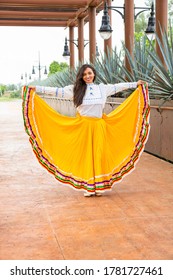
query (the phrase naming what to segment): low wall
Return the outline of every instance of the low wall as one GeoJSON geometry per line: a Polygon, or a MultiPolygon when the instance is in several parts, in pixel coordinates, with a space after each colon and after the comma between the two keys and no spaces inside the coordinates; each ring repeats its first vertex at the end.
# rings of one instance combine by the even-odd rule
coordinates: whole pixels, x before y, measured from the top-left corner
{"type": "Polygon", "coordinates": [[[172,162],[173,162],[173,100],[166,102],[160,107],[160,101],[155,100],[151,100],[150,105],[151,105],[151,109],[150,120],[151,126],[150,133],[148,141],[146,145],[146,149],[147,151],[172,162]]]}
{"type": "MultiPolygon", "coordinates": [[[[150,100],[151,112],[150,117],[150,121],[151,127],[148,141],[145,147],[145,151],[170,161],[173,162],[173,100],[165,102],[160,108],[161,100],[150,100]]],[[[44,96],[43,99],[52,107],[57,111],[64,115],[73,116],[75,115],[76,111],[72,101],[64,99],[58,99],[54,97],[50,97],[44,96]]],[[[125,100],[121,98],[108,98],[105,108],[105,113],[109,113],[125,100]]]]}
{"type": "MultiPolygon", "coordinates": [[[[168,160],[172,162],[173,162],[173,100],[165,102],[162,106],[163,101],[157,100],[150,100],[150,123],[151,127],[149,137],[145,147],[145,151],[164,159],[168,160]]],[[[118,105],[113,106],[113,103],[118,103],[120,104],[125,100],[121,98],[113,98],[115,99],[110,99],[108,103],[106,105],[106,112],[109,112],[113,109],[118,105]]]]}
{"type": "Polygon", "coordinates": [[[75,116],[76,112],[76,110],[74,106],[72,101],[68,99],[58,99],[55,97],[44,96],[46,95],[42,96],[42,97],[46,102],[48,104],[54,109],[58,112],[64,115],[69,116],[75,116]]]}

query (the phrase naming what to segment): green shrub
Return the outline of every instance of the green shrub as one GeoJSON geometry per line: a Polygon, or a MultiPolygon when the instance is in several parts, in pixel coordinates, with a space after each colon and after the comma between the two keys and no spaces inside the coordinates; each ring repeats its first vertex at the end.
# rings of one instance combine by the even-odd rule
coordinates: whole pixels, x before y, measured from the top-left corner
{"type": "Polygon", "coordinates": [[[19,91],[15,91],[10,93],[10,98],[21,98],[21,92],[19,91]]]}

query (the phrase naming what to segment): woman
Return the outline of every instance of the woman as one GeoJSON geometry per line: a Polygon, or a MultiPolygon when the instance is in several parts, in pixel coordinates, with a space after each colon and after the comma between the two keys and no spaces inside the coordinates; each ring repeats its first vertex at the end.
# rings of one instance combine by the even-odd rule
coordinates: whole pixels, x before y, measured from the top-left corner
{"type": "Polygon", "coordinates": [[[34,151],[40,163],[61,182],[70,185],[78,190],[85,190],[84,196],[99,196],[106,190],[110,190],[113,184],[119,181],[133,169],[144,147],[149,130],[149,109],[147,89],[144,86],[145,82],[141,80],[131,83],[121,83],[113,85],[94,84],[96,77],[96,72],[92,65],[84,64],[79,70],[77,75],[75,84],[63,88],[45,87],[36,86],[35,88],[31,87],[25,87],[24,92],[23,110],[25,127],[28,134],[34,151]],[[67,98],[72,99],[77,109],[77,115],[73,117],[64,116],[56,112],[45,103],[35,92],[46,93],[61,98],[67,98]],[[137,88],[121,105],[108,115],[104,115],[103,111],[107,97],[129,88],[137,88]]]}

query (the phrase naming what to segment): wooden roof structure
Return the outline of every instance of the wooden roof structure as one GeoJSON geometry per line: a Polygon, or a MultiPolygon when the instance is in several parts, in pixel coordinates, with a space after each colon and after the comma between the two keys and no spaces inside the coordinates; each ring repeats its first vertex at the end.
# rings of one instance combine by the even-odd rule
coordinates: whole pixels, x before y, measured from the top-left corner
{"type": "Polygon", "coordinates": [[[96,12],[103,10],[103,0],[0,0],[0,26],[40,26],[63,27],[78,26],[78,18],[84,18],[85,22],[88,22],[88,7],[96,7],[96,12]]]}
{"type": "MultiPolygon", "coordinates": [[[[83,61],[84,44],[83,25],[88,21],[90,26],[89,31],[90,36],[89,40],[90,50],[90,61],[92,61],[95,55],[96,42],[95,37],[95,17],[99,11],[103,10],[104,6],[104,0],[0,0],[0,26],[34,26],[69,27],[69,33],[70,41],[73,42],[73,28],[78,26],[79,50],[79,61],[83,61]]],[[[134,29],[134,0],[124,0],[124,15],[125,37],[125,45],[131,54],[133,53],[134,29]]],[[[160,26],[167,31],[168,21],[168,0],[155,0],[156,6],[156,32],[161,40],[161,35],[160,26]]],[[[108,47],[111,49],[112,45],[111,38],[104,41],[104,49],[106,54],[108,47]]],[[[71,43],[70,50],[72,52],[70,65],[74,66],[74,58],[73,43],[71,43]]],[[[162,59],[162,55],[160,52],[159,47],[156,42],[156,49],[161,59],[162,59]]],[[[107,0],[108,6],[111,5],[112,0],[107,0]]],[[[111,17],[111,10],[109,10],[110,19],[111,17]]]]}

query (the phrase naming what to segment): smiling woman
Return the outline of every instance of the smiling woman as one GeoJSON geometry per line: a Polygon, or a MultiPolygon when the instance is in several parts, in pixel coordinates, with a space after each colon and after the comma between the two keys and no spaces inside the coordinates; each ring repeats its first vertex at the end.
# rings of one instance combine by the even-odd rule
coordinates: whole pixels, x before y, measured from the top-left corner
{"type": "Polygon", "coordinates": [[[100,196],[105,190],[111,190],[113,184],[118,182],[133,169],[143,150],[149,131],[149,110],[147,86],[146,82],[141,81],[130,83],[121,83],[113,85],[95,84],[96,72],[92,65],[84,64],[78,71],[75,84],[61,88],[43,87],[37,86],[24,89],[23,114],[26,131],[29,135],[31,144],[36,155],[40,163],[61,182],[69,185],[78,190],[82,190],[87,191],[83,194],[88,197],[93,195],[100,196]],[[35,92],[46,93],[61,98],[73,99],[78,114],[74,117],[69,117],[61,115],[48,106],[35,92]],[[127,88],[137,88],[120,106],[108,115],[103,114],[103,109],[105,105],[107,97],[127,88]]]}

